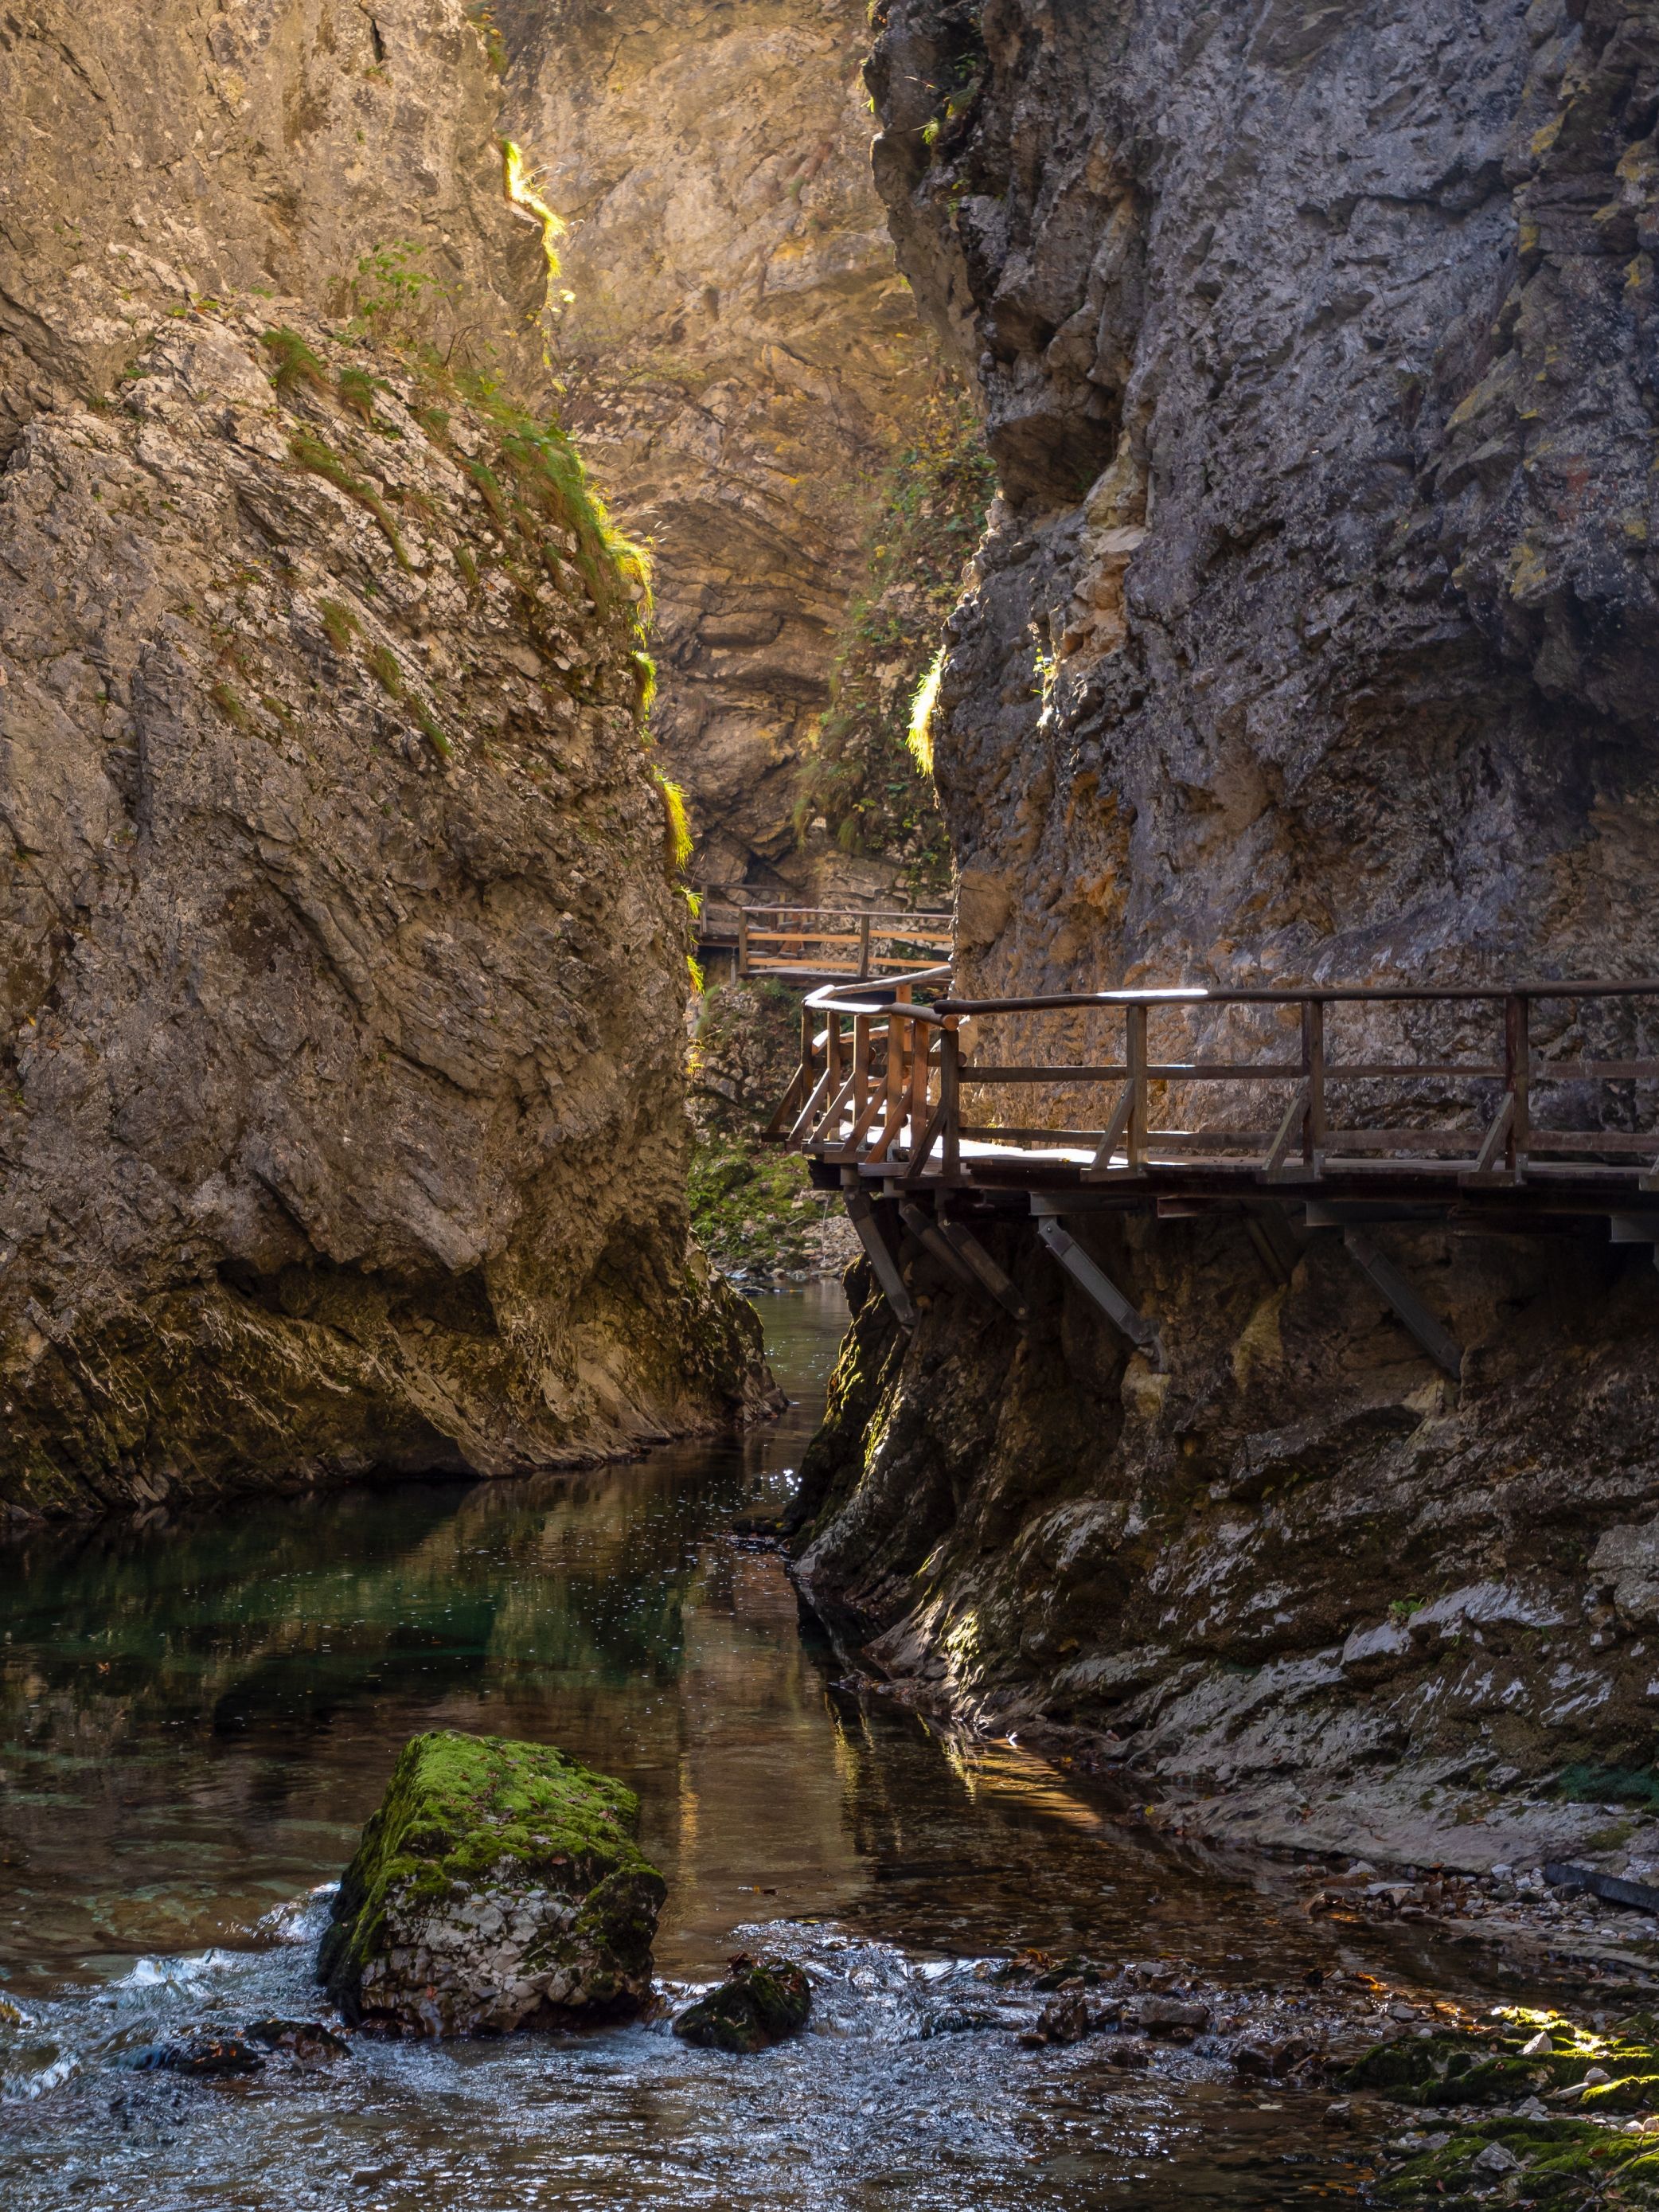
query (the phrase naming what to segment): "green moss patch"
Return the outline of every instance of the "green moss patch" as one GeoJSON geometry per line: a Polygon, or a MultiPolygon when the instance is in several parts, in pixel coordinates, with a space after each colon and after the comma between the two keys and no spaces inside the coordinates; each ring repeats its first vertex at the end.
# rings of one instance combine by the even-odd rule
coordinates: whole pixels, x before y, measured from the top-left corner
{"type": "Polygon", "coordinates": [[[1591,2092],[1602,2110],[1646,2111],[1653,2100],[1648,2085],[1659,2069],[1651,2016],[1637,2014],[1605,2035],[1591,2034],[1553,2014],[1514,2015],[1499,2028],[1447,2033],[1383,2044],[1367,2053],[1340,2077],[1343,2087],[1380,2094],[1398,2104],[1422,2108],[1516,2103],[1583,2082],[1591,2068],[1599,2068],[1613,2078],[1591,2092]],[[1550,2038],[1547,2053],[1528,2049],[1541,2033],[1550,2038]]]}
{"type": "Polygon", "coordinates": [[[1467,2212],[1499,2202],[1548,2209],[1548,2212],[1577,2212],[1577,2208],[1644,2208],[1659,2206],[1659,2148],[1655,2138],[1626,2134],[1573,2118],[1535,2120],[1508,2117],[1460,2129],[1439,2147],[1425,2151],[1385,2173],[1373,2186],[1373,2201],[1395,2208],[1434,2207],[1437,2212],[1467,2212]]]}
{"type": "Polygon", "coordinates": [[[727,1272],[794,1273],[809,1267],[814,1253],[807,1234],[818,1218],[818,1207],[797,1202],[811,1190],[810,1175],[804,1159],[775,1147],[750,1150],[740,1139],[713,1138],[696,1143],[688,1183],[693,1226],[701,1244],[715,1263],[727,1272]]]}

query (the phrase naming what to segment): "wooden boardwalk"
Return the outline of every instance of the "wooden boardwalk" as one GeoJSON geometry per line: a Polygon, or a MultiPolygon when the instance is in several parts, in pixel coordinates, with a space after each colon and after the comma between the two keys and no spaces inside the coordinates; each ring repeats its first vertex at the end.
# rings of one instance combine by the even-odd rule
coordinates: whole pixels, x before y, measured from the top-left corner
{"type": "Polygon", "coordinates": [[[1659,1247],[1659,981],[1527,981],[1500,986],[1149,989],[977,1000],[953,998],[948,967],[896,975],[886,985],[825,984],[804,1000],[800,1065],[769,1133],[808,1156],[819,1184],[842,1187],[865,1249],[901,1319],[915,1319],[900,1259],[906,1237],[1020,1316],[1019,1296],[973,1233],[975,1222],[1026,1215],[1054,1256],[1133,1342],[1154,1350],[1156,1332],[1064,1225],[1065,1218],[1130,1209],[1163,1217],[1237,1214],[1269,1275],[1285,1280],[1308,1231],[1333,1229],[1426,1352],[1455,1376],[1459,1347],[1366,1231],[1377,1223],[1439,1220],[1465,1233],[1573,1233],[1659,1247]]]}
{"type": "Polygon", "coordinates": [[[729,954],[735,977],[766,975],[827,981],[842,978],[861,981],[903,974],[952,948],[952,915],[948,912],[834,909],[794,907],[722,906],[706,904],[698,927],[699,951],[729,954]]]}

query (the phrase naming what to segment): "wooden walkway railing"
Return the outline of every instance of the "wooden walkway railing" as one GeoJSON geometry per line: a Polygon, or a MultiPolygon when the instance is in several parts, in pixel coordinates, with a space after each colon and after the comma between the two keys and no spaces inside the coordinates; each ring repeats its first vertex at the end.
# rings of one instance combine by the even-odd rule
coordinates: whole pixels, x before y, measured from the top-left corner
{"type": "Polygon", "coordinates": [[[950,969],[936,966],[872,984],[825,985],[804,1000],[800,1064],[769,1133],[811,1158],[815,1182],[839,1186],[878,1280],[902,1325],[916,1321],[902,1252],[923,1250],[962,1288],[995,1298],[1022,1327],[1028,1317],[1021,1292],[973,1231],[985,1218],[1028,1213],[1045,1248],[1124,1338],[1156,1363],[1164,1358],[1159,1333],[1061,1218],[1112,1208],[1176,1216],[1219,1211],[1237,1216],[1272,1279],[1287,1283],[1307,1233],[1338,1230],[1352,1258],[1429,1358],[1456,1380],[1463,1357],[1449,1328],[1369,1233],[1375,1224],[1437,1218],[1481,1234],[1571,1227],[1659,1252],[1659,981],[1530,981],[1506,986],[1152,989],[980,1000],[953,998],[950,969]]]}
{"type": "Polygon", "coordinates": [[[952,948],[952,916],[947,912],[837,910],[816,908],[710,907],[705,908],[698,930],[700,946],[732,952],[736,975],[866,979],[915,969],[919,962],[952,948]]]}

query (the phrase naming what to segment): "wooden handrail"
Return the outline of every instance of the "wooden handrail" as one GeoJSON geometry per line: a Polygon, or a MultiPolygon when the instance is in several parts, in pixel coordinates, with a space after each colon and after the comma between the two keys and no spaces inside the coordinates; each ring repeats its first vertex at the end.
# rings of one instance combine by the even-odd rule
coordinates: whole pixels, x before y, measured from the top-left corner
{"type": "Polygon", "coordinates": [[[973,1173],[963,1144],[991,1147],[1006,1162],[1031,1146],[1046,1155],[1081,1146],[1078,1165],[1085,1181],[1142,1177],[1160,1155],[1191,1164],[1254,1152],[1257,1178],[1276,1184],[1319,1179],[1344,1163],[1374,1177],[1394,1157],[1402,1174],[1456,1173],[1471,1186],[1518,1186],[1534,1174],[1562,1176],[1561,1158],[1582,1160],[1592,1176],[1638,1177],[1642,1191],[1659,1191],[1659,1129],[1540,1127],[1537,1094],[1574,1085],[1659,1083],[1659,1056],[1552,1060],[1533,1042],[1534,1001],[1659,1000],[1659,981],[1542,980],[1477,986],[1296,985],[1278,987],[1180,987],[973,1000],[952,998],[951,967],[912,969],[878,987],[868,976],[823,983],[805,997],[802,1063],[787,1099],[791,1140],[827,1160],[902,1169],[910,1188],[926,1173],[952,1183],[973,1173]],[[1502,1012],[1502,1057],[1462,1058],[1428,1046],[1420,1061],[1395,1054],[1333,1057],[1327,1033],[1334,1008],[1434,1006],[1502,1012]],[[1115,1014],[1122,1021],[1122,1054],[1078,1062],[972,1056],[964,1038],[1003,1016],[1071,1016],[1091,1010],[1115,1014]],[[1296,1021],[1299,1049],[1289,1058],[1281,1024],[1261,1035],[1262,1058],[1212,1057],[1152,1058],[1148,1019],[1158,1011],[1197,1015],[1232,1006],[1277,1009],[1296,1021]],[[1153,1127],[1152,1092],[1207,1083],[1285,1086],[1270,1129],[1153,1127]],[[1059,1128],[963,1119],[963,1093],[1005,1085],[1072,1091],[1112,1085],[1101,1127],[1059,1128]],[[1351,1102],[1354,1085],[1410,1086],[1418,1093],[1367,1127],[1365,1107],[1343,1106],[1340,1127],[1331,1125],[1332,1086],[1351,1102]],[[1423,1085],[1442,1086],[1438,1103],[1422,1098],[1423,1085]]]}

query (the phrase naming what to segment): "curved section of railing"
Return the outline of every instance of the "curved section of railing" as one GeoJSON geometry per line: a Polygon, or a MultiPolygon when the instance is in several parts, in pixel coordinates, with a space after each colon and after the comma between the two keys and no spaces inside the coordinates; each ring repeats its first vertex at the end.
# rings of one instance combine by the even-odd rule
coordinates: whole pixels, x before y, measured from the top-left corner
{"type": "Polygon", "coordinates": [[[902,1180],[960,1180],[975,1167],[1063,1159],[1088,1180],[1140,1176],[1158,1167],[1229,1167],[1273,1182],[1395,1170],[1495,1187],[1587,1176],[1659,1192],[1659,981],[1532,980],[1510,985],[1176,988],[981,999],[952,998],[949,966],[814,989],[803,1002],[801,1063],[769,1133],[830,1164],[902,1169],[902,1180]]]}

